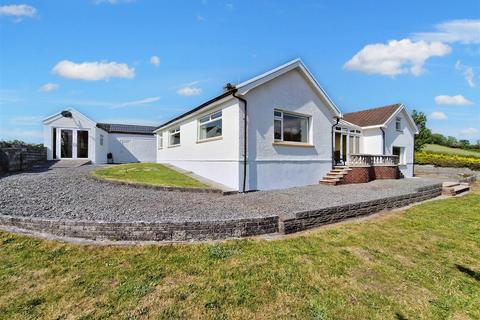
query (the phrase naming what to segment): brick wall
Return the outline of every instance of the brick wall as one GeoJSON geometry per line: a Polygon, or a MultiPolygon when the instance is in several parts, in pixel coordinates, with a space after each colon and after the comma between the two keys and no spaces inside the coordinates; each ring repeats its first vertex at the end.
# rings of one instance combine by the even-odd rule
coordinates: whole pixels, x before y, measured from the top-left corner
{"type": "Polygon", "coordinates": [[[378,179],[396,179],[400,178],[398,166],[352,166],[350,171],[339,181],[339,184],[343,184],[364,183],[378,179]]]}

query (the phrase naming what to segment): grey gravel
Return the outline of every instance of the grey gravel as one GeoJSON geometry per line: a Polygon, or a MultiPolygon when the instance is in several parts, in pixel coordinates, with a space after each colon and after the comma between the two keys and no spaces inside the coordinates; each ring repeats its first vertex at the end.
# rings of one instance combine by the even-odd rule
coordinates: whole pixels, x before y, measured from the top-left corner
{"type": "Polygon", "coordinates": [[[362,201],[366,201],[414,192],[417,188],[437,183],[432,180],[417,178],[397,180],[379,180],[364,184],[334,186],[317,185],[279,190],[256,192],[226,196],[211,194],[161,191],[152,189],[144,189],[98,182],[88,178],[88,172],[97,167],[90,165],[77,168],[60,168],[42,172],[21,173],[0,178],[0,214],[5,215],[36,217],[55,219],[74,219],[118,222],[135,221],[152,221],[165,222],[221,220],[270,216],[274,215],[289,216],[296,212],[362,201]]]}

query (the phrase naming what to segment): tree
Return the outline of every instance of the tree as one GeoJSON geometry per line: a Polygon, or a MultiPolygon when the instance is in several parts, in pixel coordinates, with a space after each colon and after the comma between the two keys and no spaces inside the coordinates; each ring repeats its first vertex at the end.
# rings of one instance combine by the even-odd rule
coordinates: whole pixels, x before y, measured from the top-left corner
{"type": "Polygon", "coordinates": [[[415,151],[418,151],[422,149],[423,145],[431,141],[431,131],[426,126],[427,118],[425,114],[414,109],[412,112],[412,117],[417,126],[419,132],[415,139],[415,151]]]}
{"type": "Polygon", "coordinates": [[[452,136],[448,136],[446,140],[446,145],[450,147],[456,147],[458,146],[458,142],[456,138],[452,136]]]}
{"type": "Polygon", "coordinates": [[[459,140],[459,144],[461,148],[467,148],[471,145],[470,144],[469,140],[462,139],[464,140],[459,140]]]}
{"type": "Polygon", "coordinates": [[[435,144],[441,145],[445,145],[446,143],[446,137],[441,134],[437,133],[432,133],[431,136],[431,140],[428,142],[435,144]]]}

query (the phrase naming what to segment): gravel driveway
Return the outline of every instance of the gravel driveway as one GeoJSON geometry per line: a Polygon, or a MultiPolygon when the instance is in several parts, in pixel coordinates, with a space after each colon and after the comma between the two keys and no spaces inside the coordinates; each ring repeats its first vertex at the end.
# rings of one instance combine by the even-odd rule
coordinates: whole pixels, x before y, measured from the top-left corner
{"type": "Polygon", "coordinates": [[[154,221],[163,222],[174,221],[225,220],[276,215],[290,215],[296,212],[362,201],[366,201],[413,192],[419,187],[435,184],[435,181],[417,178],[397,180],[379,180],[364,184],[336,186],[337,187],[318,185],[271,191],[266,191],[226,196],[211,194],[161,191],[152,189],[145,189],[97,182],[87,177],[89,171],[97,167],[91,165],[75,168],[60,168],[42,172],[21,173],[0,178],[0,214],[9,215],[50,218],[110,221],[114,222],[135,221],[154,221]]]}

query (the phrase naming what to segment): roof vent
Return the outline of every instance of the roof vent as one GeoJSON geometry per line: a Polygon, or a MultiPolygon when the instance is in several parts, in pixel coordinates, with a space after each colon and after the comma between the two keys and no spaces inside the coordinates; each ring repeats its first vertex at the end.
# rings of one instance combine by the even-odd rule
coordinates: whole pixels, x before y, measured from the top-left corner
{"type": "Polygon", "coordinates": [[[231,83],[227,83],[226,85],[225,83],[224,89],[223,87],[225,93],[236,89],[236,86],[235,85],[231,83]]]}
{"type": "Polygon", "coordinates": [[[61,112],[61,114],[62,116],[68,118],[72,118],[72,113],[69,111],[65,111],[67,110],[61,112]]]}

